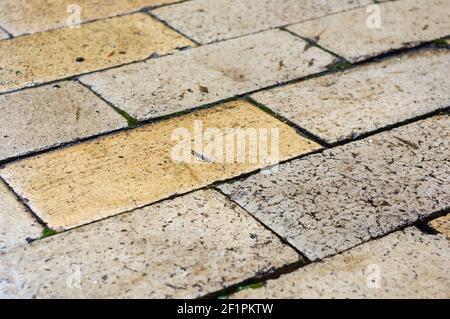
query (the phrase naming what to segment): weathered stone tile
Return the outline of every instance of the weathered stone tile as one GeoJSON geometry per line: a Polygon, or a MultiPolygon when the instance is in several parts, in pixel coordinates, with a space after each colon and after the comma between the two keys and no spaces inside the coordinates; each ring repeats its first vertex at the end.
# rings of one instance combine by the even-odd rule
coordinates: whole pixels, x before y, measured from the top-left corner
{"type": "Polygon", "coordinates": [[[179,47],[191,45],[191,42],[146,14],[140,13],[131,15],[93,22],[83,25],[79,28],[69,29],[65,28],[42,33],[37,33],[0,42],[0,92],[3,92],[43,82],[51,81],[147,58],[153,53],[168,53],[179,47]]]}
{"type": "Polygon", "coordinates": [[[450,238],[450,214],[447,214],[447,215],[433,220],[429,223],[431,227],[432,227],[439,232],[443,234],[447,237],[450,238]]]}
{"type": "Polygon", "coordinates": [[[41,227],[24,208],[22,204],[18,202],[14,195],[9,191],[4,183],[0,180],[0,256],[8,252],[13,248],[19,245],[27,243],[26,239],[29,238],[33,239],[39,237],[42,231],[41,227]]]}
{"type": "Polygon", "coordinates": [[[61,83],[21,91],[9,94],[0,95],[0,142],[2,146],[0,150],[0,160],[18,156],[34,151],[40,150],[63,143],[127,126],[127,121],[104,102],[83,86],[74,82],[59,82],[61,83]]]}
{"type": "Polygon", "coordinates": [[[377,240],[372,241],[320,263],[311,264],[278,279],[268,281],[262,289],[245,290],[232,296],[235,298],[446,298],[450,298],[450,250],[449,241],[441,235],[432,235],[424,234],[415,228],[409,228],[403,231],[399,231],[377,240]]]}
{"type": "Polygon", "coordinates": [[[285,238],[313,261],[338,253],[403,226],[410,224],[433,213],[450,207],[450,116],[437,116],[432,118],[401,127],[375,136],[280,165],[278,172],[270,175],[257,174],[231,184],[220,185],[220,189],[273,230],[285,238]]]}
{"type": "Polygon", "coordinates": [[[354,8],[370,3],[370,0],[244,0],[196,0],[157,9],[152,12],[178,30],[203,44],[230,38],[303,21],[354,8]]]}
{"type": "Polygon", "coordinates": [[[334,61],[334,57],[316,48],[306,49],[306,42],[286,32],[277,30],[197,48],[165,57],[93,74],[82,77],[81,81],[89,85],[106,99],[139,119],[148,119],[182,111],[193,107],[218,101],[261,88],[323,71],[325,67],[334,61]]]}
{"type": "MultiPolygon", "coordinates": [[[[205,155],[209,157],[208,129],[218,129],[220,134],[218,138],[211,134],[209,138],[223,141],[226,151],[237,153],[237,144],[226,141],[227,129],[279,129],[279,160],[287,159],[316,149],[320,146],[298,135],[295,130],[256,107],[244,101],[234,101],[201,111],[90,141],[9,164],[0,173],[13,187],[22,196],[27,199],[30,206],[50,227],[58,229],[72,227],[93,221],[151,203],[169,196],[200,188],[218,180],[224,180],[268,165],[260,156],[254,164],[247,155],[242,161],[221,160],[214,163],[195,161],[196,157],[191,155],[191,151],[197,153],[200,158],[205,155]],[[188,145],[186,159],[175,158],[182,152],[180,145],[188,145]],[[191,147],[194,136],[197,143],[203,144],[205,151],[191,147]]],[[[265,143],[262,137],[258,140],[261,145],[266,145],[270,157],[272,143],[276,142],[276,136],[269,135],[265,143]]],[[[263,154],[262,146],[259,151],[263,154]]]]}
{"type": "Polygon", "coordinates": [[[330,143],[355,137],[361,134],[394,124],[446,107],[450,105],[450,95],[448,91],[450,84],[450,79],[444,70],[450,69],[450,51],[445,49],[421,51],[415,54],[409,54],[334,74],[329,75],[255,94],[253,98],[303,128],[315,134],[330,143]]]}
{"type": "Polygon", "coordinates": [[[363,8],[337,14],[290,26],[289,30],[302,36],[313,39],[324,48],[328,49],[352,62],[360,61],[392,50],[414,46],[420,43],[429,41],[449,35],[450,25],[450,5],[448,0],[404,0],[383,3],[376,5],[380,10],[380,23],[378,29],[377,22],[373,18],[378,9],[363,8]]]}
{"type": "Polygon", "coordinates": [[[299,260],[298,254],[252,218],[247,213],[228,201],[219,193],[210,190],[196,192],[83,227],[33,243],[30,247],[17,249],[3,257],[0,264],[0,296],[19,298],[190,298],[203,296],[257,275],[299,260]]]}
{"type": "Polygon", "coordinates": [[[116,1],[94,0],[58,0],[54,1],[40,0],[17,0],[7,1],[0,1],[0,24],[8,30],[15,36],[48,30],[60,27],[72,27],[85,22],[132,12],[145,7],[169,3],[177,1],[178,0],[126,0],[116,1]]]}
{"type": "Polygon", "coordinates": [[[0,40],[9,38],[8,34],[7,34],[2,30],[0,28],[0,40]]]}

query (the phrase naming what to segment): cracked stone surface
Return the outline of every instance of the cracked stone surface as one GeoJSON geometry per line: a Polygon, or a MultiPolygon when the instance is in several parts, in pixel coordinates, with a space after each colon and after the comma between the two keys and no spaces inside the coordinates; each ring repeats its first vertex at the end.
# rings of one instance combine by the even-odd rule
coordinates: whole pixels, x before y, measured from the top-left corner
{"type": "Polygon", "coordinates": [[[421,43],[448,36],[450,32],[450,4],[448,0],[404,0],[400,1],[387,2],[367,8],[362,8],[301,23],[288,27],[290,31],[318,42],[319,45],[343,57],[352,62],[363,60],[380,54],[398,49],[415,46],[421,43]],[[379,11],[380,25],[376,20],[379,11]]]}
{"type": "Polygon", "coordinates": [[[447,91],[450,86],[450,79],[444,70],[450,68],[450,50],[445,49],[423,50],[412,54],[408,54],[337,73],[258,93],[251,97],[299,126],[320,137],[329,143],[333,143],[360,135],[450,106],[450,96],[447,91]]]}
{"type": "Polygon", "coordinates": [[[42,228],[20,202],[16,198],[15,196],[1,180],[0,182],[0,257],[1,259],[3,254],[7,253],[16,246],[27,244],[27,238],[32,239],[38,238],[41,234],[42,228]]]}
{"type": "Polygon", "coordinates": [[[303,21],[362,6],[372,2],[367,0],[243,0],[194,0],[157,9],[153,11],[155,15],[198,42],[203,44],[244,35],[272,28],[303,21]]]}
{"type": "Polygon", "coordinates": [[[429,223],[429,225],[439,232],[446,236],[448,238],[450,238],[450,214],[448,214],[444,216],[433,220],[429,223]]]}
{"type": "Polygon", "coordinates": [[[172,52],[178,47],[189,46],[193,43],[158,21],[143,13],[136,14],[98,21],[82,25],[80,28],[69,29],[65,28],[41,33],[37,33],[0,42],[0,92],[8,91],[21,88],[35,84],[52,81],[123,64],[145,59],[154,53],[164,54],[172,52]]]}
{"type": "Polygon", "coordinates": [[[89,86],[107,100],[139,119],[154,118],[214,102],[282,82],[324,71],[326,66],[334,61],[334,57],[316,48],[307,48],[306,42],[286,32],[277,30],[197,48],[165,57],[93,74],[82,77],[81,81],[89,86]]]}
{"type": "Polygon", "coordinates": [[[232,199],[296,247],[311,260],[317,260],[343,251],[374,238],[408,225],[434,213],[450,207],[450,116],[443,115],[434,117],[370,137],[365,139],[280,165],[277,172],[271,175],[257,174],[231,184],[223,184],[218,187],[232,199]]]}
{"type": "Polygon", "coordinates": [[[127,126],[127,121],[99,98],[82,85],[74,82],[61,82],[59,83],[25,90],[0,96],[0,142],[2,146],[0,150],[0,160],[23,155],[32,151],[37,151],[66,142],[98,134],[127,126]]]}
{"type": "Polygon", "coordinates": [[[64,233],[36,242],[28,247],[18,249],[0,258],[0,297],[15,298],[189,298],[199,297],[277,268],[298,261],[301,257],[246,213],[217,192],[209,190],[196,192],[64,233]]]}
{"type": "Polygon", "coordinates": [[[340,255],[328,259],[321,263],[311,264],[278,279],[268,281],[264,288],[245,290],[234,295],[233,298],[253,298],[257,299],[274,298],[418,298],[450,298],[450,241],[441,235],[431,235],[422,233],[417,229],[412,227],[362,245],[340,255]]]}

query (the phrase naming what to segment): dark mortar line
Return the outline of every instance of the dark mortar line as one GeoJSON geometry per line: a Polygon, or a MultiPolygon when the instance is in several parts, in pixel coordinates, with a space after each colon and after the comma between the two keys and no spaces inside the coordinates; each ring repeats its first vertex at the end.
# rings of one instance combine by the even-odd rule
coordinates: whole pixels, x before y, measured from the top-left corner
{"type": "Polygon", "coordinates": [[[1,39],[0,41],[6,40],[10,40],[9,39],[13,38],[13,34],[10,32],[4,27],[0,25],[0,30],[1,30],[6,34],[8,35],[8,38],[4,39],[1,39]]]}

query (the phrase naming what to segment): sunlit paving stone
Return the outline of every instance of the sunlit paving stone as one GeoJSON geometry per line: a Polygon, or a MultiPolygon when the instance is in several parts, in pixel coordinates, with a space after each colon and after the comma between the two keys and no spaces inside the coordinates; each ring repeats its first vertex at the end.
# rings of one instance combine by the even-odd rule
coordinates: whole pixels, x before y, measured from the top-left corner
{"type": "Polygon", "coordinates": [[[423,42],[430,41],[450,35],[450,2],[446,0],[403,0],[374,4],[367,7],[333,15],[290,26],[288,30],[313,40],[323,47],[334,52],[353,62],[363,60],[387,52],[398,49],[415,46],[423,42]]]}
{"type": "Polygon", "coordinates": [[[144,13],[136,14],[88,23],[79,28],[67,29],[62,29],[41,33],[37,33],[0,42],[0,92],[17,89],[39,83],[51,81],[139,60],[146,59],[154,53],[163,54],[173,52],[178,47],[189,46],[193,43],[144,13]]]}
{"type": "Polygon", "coordinates": [[[428,224],[432,227],[437,231],[441,233],[447,237],[448,238],[450,238],[450,214],[448,214],[444,216],[433,220],[428,224]]]}

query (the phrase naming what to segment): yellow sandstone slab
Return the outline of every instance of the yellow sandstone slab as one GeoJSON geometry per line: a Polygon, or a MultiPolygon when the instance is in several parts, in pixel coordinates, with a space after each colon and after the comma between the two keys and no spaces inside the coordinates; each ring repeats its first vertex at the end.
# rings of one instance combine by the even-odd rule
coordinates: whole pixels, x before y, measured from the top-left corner
{"type": "Polygon", "coordinates": [[[179,47],[193,45],[191,42],[148,15],[143,13],[136,14],[88,23],[83,25],[79,28],[69,29],[67,28],[0,41],[0,93],[39,83],[51,81],[144,59],[155,53],[162,54],[168,53],[179,47]]]}
{"type": "MultiPolygon", "coordinates": [[[[244,131],[272,132],[278,130],[279,150],[279,159],[283,160],[307,153],[321,146],[297,134],[295,130],[258,108],[244,101],[233,101],[208,109],[105,137],[10,164],[0,171],[0,175],[27,201],[32,210],[54,229],[66,229],[139,207],[171,196],[203,187],[216,181],[228,179],[265,166],[264,161],[260,158],[254,163],[247,154],[242,161],[237,155],[234,162],[231,157],[219,161],[219,152],[212,152],[210,146],[213,140],[219,144],[218,150],[225,149],[228,154],[238,153],[238,138],[231,142],[226,140],[232,129],[244,131]],[[187,156],[184,160],[180,155],[183,149],[187,150],[187,156]],[[218,132],[222,134],[217,139],[210,138],[218,132]]],[[[270,145],[269,150],[273,155],[271,145],[277,141],[276,134],[271,133],[266,140],[262,133],[258,133],[258,145],[270,145]]]]}
{"type": "Polygon", "coordinates": [[[31,0],[4,0],[0,2],[0,25],[16,36],[26,34],[72,25],[98,19],[105,18],[136,11],[144,7],[159,5],[179,1],[177,0],[122,0],[118,1],[102,0],[31,0]]]}

